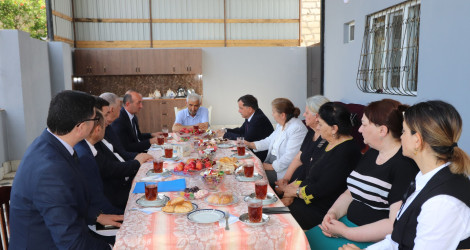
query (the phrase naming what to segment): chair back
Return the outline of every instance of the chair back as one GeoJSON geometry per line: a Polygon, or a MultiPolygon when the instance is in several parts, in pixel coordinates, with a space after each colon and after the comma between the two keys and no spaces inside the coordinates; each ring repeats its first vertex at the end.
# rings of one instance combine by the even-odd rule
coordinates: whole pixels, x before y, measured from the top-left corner
{"type": "Polygon", "coordinates": [[[9,225],[9,204],[10,200],[11,186],[3,186],[1,187],[0,188],[0,218],[1,236],[2,244],[0,244],[0,249],[8,249],[9,241],[9,236],[10,232],[9,225]]]}

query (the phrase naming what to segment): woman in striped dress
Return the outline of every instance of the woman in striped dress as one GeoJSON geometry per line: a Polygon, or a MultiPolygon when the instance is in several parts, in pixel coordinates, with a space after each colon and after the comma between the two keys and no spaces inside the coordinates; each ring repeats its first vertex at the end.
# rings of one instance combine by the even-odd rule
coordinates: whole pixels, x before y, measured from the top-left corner
{"type": "Polygon", "coordinates": [[[340,196],[329,210],[323,220],[322,224],[308,231],[307,235],[312,249],[336,249],[344,244],[353,242],[361,248],[381,240],[392,231],[396,214],[402,203],[402,198],[409,184],[418,172],[418,168],[412,160],[402,155],[400,137],[402,130],[403,112],[407,107],[397,101],[389,99],[378,101],[370,103],[365,109],[361,120],[362,124],[359,130],[362,134],[365,142],[371,147],[363,156],[356,168],[350,175],[347,180],[348,189],[340,196]]]}

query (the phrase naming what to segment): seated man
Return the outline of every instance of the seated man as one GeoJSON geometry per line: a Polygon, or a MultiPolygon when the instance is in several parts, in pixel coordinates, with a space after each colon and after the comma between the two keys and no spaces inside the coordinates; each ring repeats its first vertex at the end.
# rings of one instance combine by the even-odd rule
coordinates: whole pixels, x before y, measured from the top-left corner
{"type": "MultiPolygon", "coordinates": [[[[238,137],[244,137],[248,141],[258,141],[263,139],[269,136],[274,130],[272,124],[262,111],[258,106],[257,100],[254,96],[250,95],[244,95],[238,99],[239,112],[245,120],[241,127],[231,129],[227,129],[227,131],[222,137],[234,140],[238,137]]],[[[268,150],[255,152],[255,154],[262,162],[265,160],[268,150]]]]}
{"type": "MultiPolygon", "coordinates": [[[[96,121],[94,106],[95,98],[88,94],[76,91],[63,91],[55,96],[50,103],[47,120],[47,128],[28,148],[23,158],[16,174],[11,193],[10,210],[10,249],[109,249],[110,245],[104,241],[94,238],[89,232],[87,225],[88,210],[90,203],[90,189],[82,173],[73,147],[88,136],[93,128],[96,121]]],[[[123,215],[101,215],[95,220],[104,225],[120,226],[119,220],[123,220],[123,215]]]]}
{"type": "Polygon", "coordinates": [[[111,125],[114,131],[120,139],[123,146],[127,151],[140,153],[145,151],[150,148],[151,144],[157,143],[157,137],[158,133],[141,133],[139,128],[138,121],[136,114],[142,109],[142,95],[135,91],[129,89],[124,96],[123,101],[124,105],[121,109],[119,117],[114,121],[111,125]]]}
{"type": "Polygon", "coordinates": [[[179,131],[183,128],[193,128],[193,125],[197,125],[201,129],[206,130],[209,126],[209,112],[207,108],[201,107],[202,99],[200,95],[194,93],[187,95],[187,108],[179,111],[176,116],[175,122],[172,128],[173,132],[179,131]]]}
{"type": "MultiPolygon", "coordinates": [[[[114,131],[111,126],[106,126],[106,129],[104,138],[102,141],[109,147],[112,152],[119,154],[125,161],[134,159],[139,154],[136,152],[131,152],[126,150],[123,146],[119,138],[114,131]]],[[[108,125],[112,124],[120,115],[121,105],[122,107],[122,102],[116,94],[107,92],[100,95],[100,98],[106,100],[109,104],[108,108],[108,112],[104,112],[105,119],[107,124],[108,125]]],[[[106,106],[103,108],[106,109],[106,106]]]]}

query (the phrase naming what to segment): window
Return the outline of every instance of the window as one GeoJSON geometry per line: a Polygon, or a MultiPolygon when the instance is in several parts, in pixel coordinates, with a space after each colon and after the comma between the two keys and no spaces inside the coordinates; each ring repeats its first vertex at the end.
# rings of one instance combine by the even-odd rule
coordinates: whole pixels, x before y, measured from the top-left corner
{"type": "Polygon", "coordinates": [[[353,20],[352,22],[346,23],[344,25],[344,43],[349,43],[353,41],[354,41],[354,39],[355,23],[353,20]]]}
{"type": "Polygon", "coordinates": [[[356,82],[359,89],[368,93],[380,93],[413,96],[417,94],[418,57],[419,45],[420,1],[414,0],[405,2],[382,11],[369,15],[367,18],[362,48],[356,82]]]}

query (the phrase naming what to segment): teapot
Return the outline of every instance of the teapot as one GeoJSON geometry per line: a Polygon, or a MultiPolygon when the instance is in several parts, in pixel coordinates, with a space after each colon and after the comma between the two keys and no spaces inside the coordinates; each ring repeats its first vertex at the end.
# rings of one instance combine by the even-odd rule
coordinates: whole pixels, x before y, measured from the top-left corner
{"type": "Polygon", "coordinates": [[[182,87],[180,86],[177,90],[176,97],[186,97],[186,90],[182,87]]]}
{"type": "Polygon", "coordinates": [[[173,98],[174,98],[176,94],[170,89],[168,89],[166,93],[166,97],[173,98]]]}

